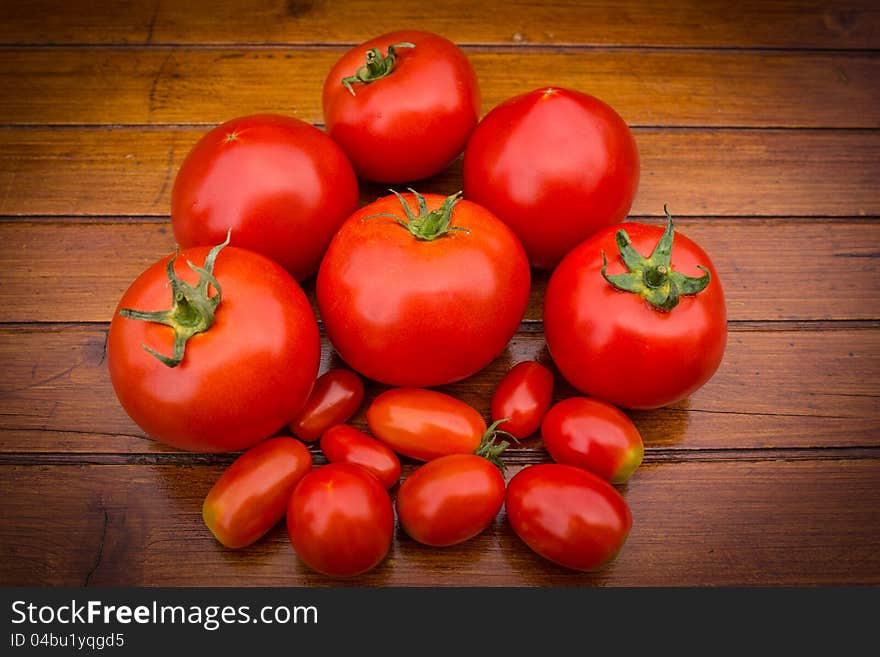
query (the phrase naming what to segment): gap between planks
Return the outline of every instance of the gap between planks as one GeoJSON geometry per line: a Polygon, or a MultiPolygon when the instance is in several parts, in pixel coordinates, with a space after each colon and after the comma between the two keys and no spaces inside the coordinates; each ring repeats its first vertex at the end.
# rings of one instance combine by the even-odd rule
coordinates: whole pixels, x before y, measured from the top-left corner
{"type": "MultiPolygon", "coordinates": [[[[643,463],[647,464],[737,461],[742,462],[795,461],[850,460],[873,459],[880,458],[880,446],[865,445],[863,446],[792,448],[693,448],[687,449],[665,448],[646,448],[643,463]]],[[[128,453],[10,452],[0,454],[0,466],[91,465],[115,465],[148,466],[157,465],[180,466],[214,466],[231,464],[240,453],[208,454],[178,452],[156,453],[128,453]]],[[[538,449],[521,449],[507,452],[503,458],[509,466],[521,466],[552,461],[546,451],[538,449]]],[[[312,445],[310,450],[316,466],[326,463],[326,459],[316,446],[312,445]]],[[[409,459],[401,458],[405,471],[411,471],[420,464],[409,459]]]]}

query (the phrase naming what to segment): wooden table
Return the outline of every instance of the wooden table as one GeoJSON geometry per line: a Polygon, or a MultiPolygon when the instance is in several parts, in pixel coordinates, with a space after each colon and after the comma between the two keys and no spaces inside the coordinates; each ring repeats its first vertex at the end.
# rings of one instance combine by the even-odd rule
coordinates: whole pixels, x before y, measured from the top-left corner
{"type": "MultiPolygon", "coordinates": [[[[219,547],[200,520],[202,498],[232,456],[180,453],[153,442],[121,411],[109,383],[103,350],[109,321],[123,289],[149,264],[174,249],[168,217],[170,187],[186,151],[209,127],[240,114],[273,110],[321,123],[320,90],[326,72],[347,46],[404,26],[433,30],[464,46],[480,77],[484,113],[509,96],[550,84],[591,92],[614,106],[634,129],[642,159],[642,180],[631,218],[657,222],[668,202],[681,230],[712,254],[729,298],[729,347],[718,374],[689,400],[658,411],[631,413],[648,445],[643,466],[621,490],[633,511],[634,530],[617,560],[599,574],[576,574],[541,560],[517,540],[502,514],[486,532],[457,548],[423,548],[398,531],[389,557],[374,572],[348,583],[368,585],[811,585],[880,583],[880,226],[880,11],[876,2],[637,0],[448,2],[259,0],[78,2],[37,0],[0,3],[0,481],[0,584],[91,585],[337,585],[299,563],[281,525],[251,549],[236,553],[219,547]]],[[[492,387],[511,364],[527,358],[548,359],[541,330],[540,303],[547,276],[538,274],[525,323],[502,356],[477,377],[445,388],[487,414],[492,387]]],[[[508,474],[548,458],[536,436],[514,449],[508,474]]],[[[460,161],[419,189],[449,194],[461,187],[460,161]]],[[[364,184],[363,202],[384,193],[382,187],[364,184]]],[[[325,342],[322,370],[339,362],[325,342]]],[[[557,375],[557,397],[573,394],[557,375]]]]}

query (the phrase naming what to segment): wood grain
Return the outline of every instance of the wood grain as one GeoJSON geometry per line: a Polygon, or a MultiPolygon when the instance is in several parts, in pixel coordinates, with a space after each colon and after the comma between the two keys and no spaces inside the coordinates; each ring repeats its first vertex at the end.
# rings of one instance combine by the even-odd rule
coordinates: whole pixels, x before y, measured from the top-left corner
{"type": "MultiPolygon", "coordinates": [[[[631,212],[635,215],[661,216],[666,202],[674,215],[783,216],[880,216],[880,191],[875,183],[880,177],[880,131],[656,129],[635,129],[642,169],[639,191],[631,212]]],[[[26,129],[0,128],[0,215],[168,215],[171,189],[181,161],[206,130],[191,129],[103,128],[48,128],[26,129]]],[[[416,184],[419,191],[449,194],[461,188],[460,159],[436,177],[416,184]]],[[[388,193],[384,186],[363,184],[362,202],[388,193]]]]}
{"type": "MultiPolygon", "coordinates": [[[[595,95],[612,105],[632,126],[671,126],[807,127],[880,128],[880,59],[873,53],[775,52],[771,53],[571,50],[528,51],[514,50],[468,53],[480,81],[484,113],[511,96],[549,85],[573,88],[595,95]]],[[[9,48],[0,55],[0,87],[8,90],[0,99],[0,124],[216,124],[241,115],[260,112],[283,112],[313,123],[322,123],[321,92],[324,79],[343,49],[193,49],[161,47],[145,49],[9,48]]]]}
{"type": "Polygon", "coordinates": [[[869,0],[850,0],[841,4],[824,0],[776,0],[770,8],[761,0],[732,3],[722,0],[666,0],[662,2],[595,0],[563,0],[550,3],[537,3],[526,0],[475,3],[468,0],[452,0],[432,5],[428,11],[420,0],[394,0],[382,3],[380,12],[372,0],[327,1],[323,0],[200,0],[183,3],[140,0],[122,3],[106,0],[90,3],[88,11],[63,0],[33,0],[27,3],[3,3],[0,7],[0,43],[123,43],[127,44],[188,43],[358,43],[381,33],[408,28],[435,31],[458,43],[509,44],[523,46],[566,44],[683,47],[720,46],[724,47],[877,48],[880,19],[876,3],[869,0]]]}
{"type": "MultiPolygon", "coordinates": [[[[677,221],[677,231],[695,240],[710,254],[725,288],[730,321],[880,320],[880,288],[875,284],[880,277],[880,224],[869,220],[752,219],[695,218],[677,221]]],[[[0,222],[0,322],[108,322],[124,290],[146,267],[175,249],[173,234],[168,220],[136,220],[121,218],[106,221],[41,219],[0,222]]],[[[525,320],[533,321],[541,319],[543,296],[550,274],[535,271],[525,320]]],[[[304,281],[306,292],[313,296],[314,280],[304,281]]]]}
{"type": "MultiPolygon", "coordinates": [[[[372,572],[351,580],[335,580],[313,573],[296,558],[281,523],[258,543],[237,553],[221,547],[202,524],[200,512],[203,497],[220,474],[221,467],[131,466],[3,466],[0,470],[0,490],[6,511],[18,520],[0,535],[0,580],[2,584],[151,586],[222,585],[266,586],[411,585],[447,586],[574,585],[626,586],[880,584],[880,459],[853,460],[765,461],[730,463],[676,463],[643,466],[621,490],[633,513],[633,530],[616,560],[597,574],[571,572],[541,559],[519,541],[501,514],[485,532],[462,545],[439,549],[418,545],[398,529],[388,558],[372,572]]],[[[509,468],[508,477],[520,469],[509,468]]]]}
{"type": "MultiPolygon", "coordinates": [[[[667,409],[631,413],[649,449],[725,449],[835,447],[880,447],[880,434],[876,431],[880,417],[880,329],[790,330],[745,328],[731,331],[724,361],[712,380],[688,399],[667,409]]],[[[0,452],[147,453],[169,450],[149,439],[124,413],[113,393],[106,367],[104,348],[106,325],[51,325],[45,326],[0,326],[0,360],[5,364],[0,385],[0,452]]],[[[515,363],[531,358],[550,364],[542,332],[529,330],[518,333],[501,356],[480,373],[464,381],[439,388],[465,401],[488,417],[491,394],[503,374],[515,363]]],[[[369,382],[365,404],[352,423],[365,429],[364,409],[371,399],[386,387],[369,382]]],[[[344,365],[324,340],[321,370],[344,365]]],[[[556,374],[556,400],[577,394],[556,374]]],[[[541,449],[537,438],[529,439],[516,448],[527,450],[541,449]]]]}

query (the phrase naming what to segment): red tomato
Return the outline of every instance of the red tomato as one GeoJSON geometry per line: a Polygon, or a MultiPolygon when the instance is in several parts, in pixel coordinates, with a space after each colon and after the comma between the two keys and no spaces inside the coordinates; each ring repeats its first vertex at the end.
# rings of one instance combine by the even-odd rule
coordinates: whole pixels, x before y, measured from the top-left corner
{"type": "Polygon", "coordinates": [[[460,154],[478,119],[480,108],[480,95],[476,75],[466,56],[455,44],[440,36],[425,32],[401,31],[380,36],[351,49],[340,58],[325,80],[323,91],[323,111],[328,133],[346,152],[359,176],[374,181],[392,183],[411,181],[429,177],[440,171],[460,154]]]}
{"type": "Polygon", "coordinates": [[[356,373],[343,369],[334,369],[327,372],[318,378],[308,400],[294,421],[290,423],[289,428],[298,437],[307,442],[312,442],[320,438],[323,433],[332,426],[346,422],[360,407],[364,394],[363,383],[356,373]]]}
{"type": "Polygon", "coordinates": [[[677,234],[673,251],[671,218],[665,228],[633,222],[607,229],[581,244],[562,261],[549,280],[544,303],[544,329],[549,350],[562,375],[578,390],[624,408],[647,409],[670,405],[688,396],[710,379],[722,360],[727,337],[725,301],[719,277],[706,253],[687,237],[677,234]],[[606,279],[603,275],[605,257],[608,261],[606,279]],[[632,293],[617,286],[630,287],[632,293]],[[639,254],[653,254],[651,258],[639,254]]]}
{"type": "Polygon", "coordinates": [[[107,347],[108,364],[113,387],[124,409],[141,428],[157,440],[182,449],[203,452],[235,451],[248,447],[276,432],[299,411],[309,396],[318,369],[320,350],[318,327],[309,302],[296,281],[276,263],[256,253],[233,247],[223,248],[212,265],[207,246],[181,250],[179,257],[169,256],[152,265],[125,291],[110,325],[107,347]],[[205,264],[206,275],[199,275],[185,263],[205,264]],[[180,340],[175,340],[175,328],[161,324],[165,321],[176,322],[180,340]],[[170,307],[175,297],[171,318],[160,312],[170,307]],[[200,327],[205,331],[185,340],[200,327]],[[183,359],[174,367],[175,353],[183,359]],[[169,281],[168,266],[174,274],[169,281]],[[214,296],[208,298],[209,284],[214,296]]]}
{"type": "Polygon", "coordinates": [[[451,196],[389,195],[359,210],[346,221],[332,241],[319,270],[316,288],[318,305],[326,333],[339,355],[354,369],[368,377],[390,385],[432,387],[463,379],[482,369],[501,353],[519,326],[528,301],[530,273],[525,254],[512,232],[489,212],[475,204],[451,196]]]}
{"type": "Polygon", "coordinates": [[[600,568],[616,556],[628,536],[632,523],[631,513],[625,501],[611,485],[590,472],[571,466],[560,464],[539,464],[524,468],[509,481],[505,500],[506,514],[514,531],[530,548],[543,557],[560,565],[579,571],[592,571],[600,568]]]}
{"type": "Polygon", "coordinates": [[[343,424],[338,424],[325,431],[320,440],[320,448],[330,462],[344,462],[359,465],[365,468],[375,475],[387,490],[399,481],[401,469],[399,460],[395,453],[385,445],[353,427],[343,424]]]}
{"type": "Polygon", "coordinates": [[[240,548],[254,543],[281,520],[285,513],[291,495],[297,483],[312,467],[311,454],[302,443],[289,437],[278,436],[267,440],[249,449],[236,459],[213,486],[204,501],[202,512],[204,522],[220,543],[229,548],[240,548]]]}
{"type": "Polygon", "coordinates": [[[541,426],[544,446],[555,461],[588,470],[613,483],[624,483],[642,462],[644,448],[640,433],[628,416],[612,405],[597,399],[581,397],[573,397],[557,403],[546,413],[541,426]]]}
{"type": "Polygon", "coordinates": [[[390,549],[394,522],[393,508],[388,494],[377,478],[360,466],[348,463],[331,463],[314,470],[305,476],[296,487],[290,499],[287,514],[287,524],[291,542],[300,559],[314,570],[326,575],[341,577],[355,576],[372,569],[380,563],[390,549]]]}
{"type": "Polygon", "coordinates": [[[640,167],[636,143],[626,123],[610,106],[589,95],[560,88],[542,88],[506,101],[487,114],[472,135],[465,152],[463,170],[465,196],[489,209],[510,226],[521,240],[533,266],[551,270],[570,249],[598,230],[621,221],[627,216],[637,191],[640,167]]]}
{"type": "Polygon", "coordinates": [[[438,391],[415,388],[393,388],[378,395],[366,411],[367,421],[373,434],[397,453],[419,460],[427,461],[451,454],[473,454],[485,446],[490,446],[493,431],[489,431],[481,415],[465,402],[438,391]]]}
{"type": "Polygon", "coordinates": [[[220,243],[231,227],[234,245],[256,251],[275,259],[300,281],[315,272],[331,238],[343,220],[357,208],[359,197],[356,177],[343,151],[324,133],[307,123],[291,117],[262,114],[236,118],[213,129],[201,138],[186,157],[177,175],[172,192],[171,217],[175,238],[182,247],[220,243]]]}
{"type": "Polygon", "coordinates": [[[453,454],[436,459],[419,467],[402,483],[397,496],[397,510],[401,525],[407,533],[418,542],[433,546],[447,546],[463,542],[482,532],[493,521],[503,504],[506,484],[498,468],[486,459],[472,454],[453,454]]]}
{"type": "Polygon", "coordinates": [[[551,404],[554,381],[553,376],[549,369],[534,361],[525,361],[517,364],[504,376],[497,386],[491,401],[491,416],[493,420],[510,419],[503,426],[504,431],[519,439],[527,438],[537,430],[545,413],[551,404]]]}

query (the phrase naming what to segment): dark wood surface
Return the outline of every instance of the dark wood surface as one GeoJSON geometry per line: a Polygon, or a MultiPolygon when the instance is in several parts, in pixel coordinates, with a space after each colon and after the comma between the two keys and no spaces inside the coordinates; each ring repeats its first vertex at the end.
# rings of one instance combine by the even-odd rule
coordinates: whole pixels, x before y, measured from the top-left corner
{"type": "MultiPolygon", "coordinates": [[[[445,2],[427,9],[424,3],[390,0],[377,17],[374,1],[89,2],[0,3],[0,424],[0,584],[95,585],[729,585],[880,584],[880,144],[880,10],[875,2],[575,1],[445,2]],[[236,553],[218,546],[200,520],[201,500],[232,456],[181,453],[150,440],[121,410],[109,382],[103,349],[109,320],[121,293],[140,271],[175,247],[168,220],[170,188],[185,153],[208,127],[243,113],[281,111],[320,125],[320,88],[328,68],[347,47],[383,32],[410,26],[436,31],[463,45],[480,76],[484,113],[509,96],[549,84],[576,88],[609,101],[633,128],[642,156],[642,179],[632,218],[657,223],[667,202],[681,229],[712,255],[728,296],[730,338],[718,375],[692,397],[667,409],[630,413],[646,440],[645,463],[621,490],[634,512],[633,532],[617,560],[599,574],[576,574],[541,560],[516,539],[502,512],[486,532],[462,546],[436,550],[419,545],[398,531],[387,561],[365,577],[341,583],[312,573],[297,560],[281,525],[252,548],[236,553]]],[[[549,364],[539,310],[548,275],[537,273],[523,326],[499,359],[473,378],[444,388],[487,414],[492,389],[510,364],[532,357],[549,364]]],[[[537,435],[512,449],[508,474],[548,458],[537,435]]],[[[447,194],[461,187],[460,161],[418,188],[447,194]]],[[[322,370],[341,363],[324,340],[322,370]]],[[[381,186],[362,185],[364,203],[383,193],[381,186]]],[[[557,399],[574,394],[557,373],[557,399]]],[[[367,400],[383,388],[368,383],[367,400]]],[[[353,422],[364,427],[363,409],[353,422]]]]}

